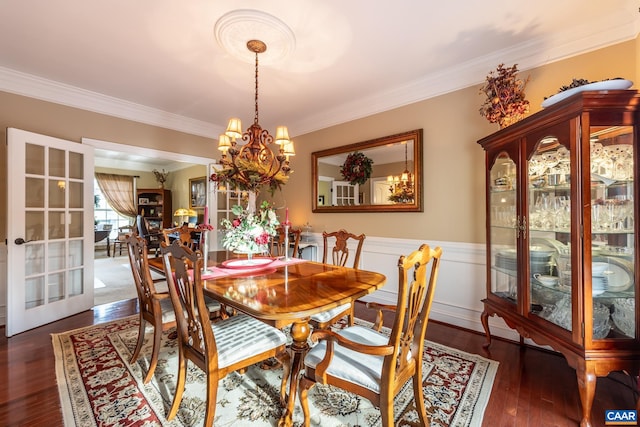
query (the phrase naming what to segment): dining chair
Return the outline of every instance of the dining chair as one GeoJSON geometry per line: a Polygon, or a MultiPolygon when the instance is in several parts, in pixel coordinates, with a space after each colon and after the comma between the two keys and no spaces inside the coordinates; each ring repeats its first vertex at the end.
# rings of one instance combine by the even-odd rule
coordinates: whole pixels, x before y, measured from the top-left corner
{"type": "Polygon", "coordinates": [[[161,240],[163,237],[161,232],[151,232],[149,225],[148,220],[141,215],[137,215],[136,220],[137,233],[141,237],[146,241],[148,250],[154,250],[157,257],[159,255],[159,251],[161,240]]]}
{"type": "MultiPolygon", "coordinates": [[[[366,237],[364,234],[356,235],[343,229],[333,232],[323,232],[323,245],[324,243],[322,263],[327,263],[340,266],[346,266],[348,261],[351,259],[353,268],[358,268],[364,241],[366,237]],[[354,252],[348,248],[351,242],[358,243],[354,252]]],[[[352,303],[347,303],[337,307],[311,316],[310,323],[315,328],[325,329],[346,315],[348,315],[349,326],[353,326],[353,320],[354,316],[352,303]]]]}
{"type": "Polygon", "coordinates": [[[218,381],[233,371],[244,371],[247,367],[273,357],[283,365],[283,373],[280,391],[280,402],[284,407],[286,399],[286,387],[291,367],[290,357],[287,351],[285,334],[276,328],[245,314],[239,314],[212,323],[206,313],[204,290],[201,274],[203,261],[200,251],[193,251],[175,241],[171,245],[161,244],[161,252],[171,298],[177,318],[179,361],[175,395],[167,419],[172,420],[178,412],[186,382],[187,366],[189,360],[205,372],[207,385],[206,404],[204,426],[212,426],[215,414],[218,381]]]}
{"type": "Polygon", "coordinates": [[[134,233],[134,227],[131,225],[126,225],[124,226],[118,227],[118,234],[116,240],[114,240],[113,245],[112,252],[114,258],[116,255],[116,248],[118,248],[120,257],[122,254],[122,250],[123,246],[126,246],[126,240],[127,236],[134,233]]]}
{"type": "Polygon", "coordinates": [[[411,377],[415,403],[421,425],[426,426],[430,425],[425,409],[422,380],[422,362],[425,334],[435,290],[442,251],[440,247],[433,249],[424,243],[418,250],[399,258],[397,266],[399,278],[397,305],[388,305],[369,302],[366,307],[377,310],[376,321],[372,328],[358,325],[346,327],[336,332],[329,330],[315,330],[311,336],[312,342],[318,342],[304,357],[304,374],[300,377],[299,394],[306,427],[310,426],[309,407],[307,397],[309,389],[317,383],[332,385],[366,398],[381,410],[382,427],[394,426],[394,397],[411,377]],[[380,332],[383,325],[383,311],[396,311],[390,335],[380,332]]]}
{"type": "Polygon", "coordinates": [[[163,240],[166,245],[170,245],[173,240],[177,237],[181,244],[188,247],[192,250],[195,250],[199,248],[199,242],[193,237],[192,233],[192,229],[189,228],[188,225],[181,225],[183,226],[172,228],[166,228],[162,230],[163,240]]]}
{"type": "Polygon", "coordinates": [[[148,251],[146,239],[134,234],[128,236],[125,240],[127,246],[129,259],[138,296],[139,312],[139,326],[138,337],[135,349],[130,359],[130,363],[134,363],[138,359],[144,342],[147,322],[153,327],[153,343],[150,362],[148,371],[144,379],[144,383],[148,383],[153,375],[157,364],[161,341],[162,332],[175,326],[175,315],[168,292],[157,292],[155,282],[152,278],[148,262],[148,251]]]}
{"type": "Polygon", "coordinates": [[[269,248],[270,256],[277,257],[286,256],[289,249],[292,249],[292,257],[294,258],[298,257],[299,250],[298,252],[301,234],[301,229],[297,229],[289,228],[289,239],[288,243],[289,245],[288,249],[285,244],[285,231],[283,226],[276,227],[276,234],[270,241],[269,248]]]}

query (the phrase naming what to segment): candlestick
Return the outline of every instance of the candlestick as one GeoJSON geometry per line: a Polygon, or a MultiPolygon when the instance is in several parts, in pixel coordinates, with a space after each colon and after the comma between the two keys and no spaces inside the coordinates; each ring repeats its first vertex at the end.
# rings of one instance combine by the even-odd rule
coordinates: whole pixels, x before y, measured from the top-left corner
{"type": "Polygon", "coordinates": [[[284,225],[284,232],[285,236],[284,247],[285,256],[284,260],[287,261],[289,260],[289,253],[288,255],[289,249],[289,229],[288,218],[284,225]]]}

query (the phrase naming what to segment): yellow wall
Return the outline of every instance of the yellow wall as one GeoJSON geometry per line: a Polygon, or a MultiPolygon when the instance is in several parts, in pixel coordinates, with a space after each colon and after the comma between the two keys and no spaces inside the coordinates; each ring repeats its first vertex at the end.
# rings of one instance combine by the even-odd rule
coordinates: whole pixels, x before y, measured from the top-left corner
{"type": "MultiPolygon", "coordinates": [[[[304,135],[295,137],[296,155],[290,163],[295,172],[283,192],[290,211],[291,221],[297,226],[309,221],[316,232],[345,228],[355,233],[364,233],[374,236],[423,239],[428,240],[479,243],[485,243],[484,153],[477,140],[498,130],[498,125],[487,122],[477,111],[483,100],[479,93],[480,83],[478,85],[390,111],[304,135]],[[344,145],[423,127],[424,153],[424,213],[344,213],[328,214],[311,212],[311,197],[310,156],[313,151],[344,145]]],[[[543,99],[556,93],[559,87],[570,83],[573,78],[584,78],[593,81],[617,77],[622,77],[640,82],[636,65],[636,41],[630,41],[534,69],[521,72],[522,77],[531,76],[525,93],[531,104],[530,114],[540,110],[543,99]]]]}
{"type": "MultiPolygon", "coordinates": [[[[278,207],[284,202],[289,208],[292,222],[297,226],[309,221],[315,232],[345,228],[353,232],[376,236],[460,242],[481,243],[485,241],[484,174],[484,152],[475,141],[499,129],[498,125],[489,123],[477,113],[482,100],[478,85],[362,119],[295,137],[297,155],[290,160],[294,173],[282,193],[275,196],[278,207]],[[425,208],[423,213],[355,213],[311,214],[310,152],[411,130],[418,128],[424,129],[424,180],[425,208]]],[[[4,136],[6,127],[14,127],[78,142],[84,137],[195,155],[217,152],[212,140],[6,93],[0,93],[0,137],[4,136]]],[[[526,92],[531,104],[531,113],[538,111],[543,98],[556,93],[558,88],[576,78],[584,78],[592,81],[621,76],[639,82],[637,63],[640,57],[636,41],[630,41],[520,73],[531,77],[526,92]]],[[[0,184],[0,239],[6,239],[6,184],[0,184]]],[[[0,166],[6,171],[6,145],[0,145],[0,166]]],[[[173,201],[176,206],[183,201],[173,201]]]]}

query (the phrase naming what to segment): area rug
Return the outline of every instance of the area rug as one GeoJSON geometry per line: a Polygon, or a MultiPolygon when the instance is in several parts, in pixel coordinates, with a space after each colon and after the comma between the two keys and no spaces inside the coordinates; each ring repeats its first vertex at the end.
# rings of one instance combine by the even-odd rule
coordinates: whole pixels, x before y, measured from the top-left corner
{"type": "MultiPolygon", "coordinates": [[[[135,364],[128,363],[136,342],[138,326],[138,316],[132,316],[116,321],[52,335],[56,364],[56,372],[65,426],[202,426],[204,410],[204,373],[189,362],[187,384],[178,415],[170,422],[165,417],[174,395],[177,366],[177,344],[170,330],[164,334],[159,362],[152,381],[145,385],[142,381],[147,370],[152,329],[148,327],[143,356],[135,364]]],[[[426,341],[423,360],[424,374],[423,384],[427,410],[433,426],[480,426],[491,391],[498,363],[485,358],[426,341]]],[[[279,401],[279,387],[282,370],[253,366],[243,375],[231,373],[219,383],[214,426],[276,426],[281,412],[279,401]]],[[[330,386],[316,386],[308,393],[313,426],[380,426],[380,412],[367,400],[330,386]]],[[[410,380],[395,399],[395,426],[415,426],[420,424],[414,405],[412,385],[410,380]]],[[[297,398],[293,419],[295,426],[301,426],[304,418],[297,398]]]]}

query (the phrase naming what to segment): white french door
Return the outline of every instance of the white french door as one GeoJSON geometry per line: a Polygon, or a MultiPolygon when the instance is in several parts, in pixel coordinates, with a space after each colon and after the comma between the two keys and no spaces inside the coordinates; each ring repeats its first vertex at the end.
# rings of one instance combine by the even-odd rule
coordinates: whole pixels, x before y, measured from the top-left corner
{"type": "Polygon", "coordinates": [[[7,131],[8,149],[8,219],[7,312],[6,336],[11,336],[26,330],[90,309],[93,305],[93,266],[94,244],[93,207],[93,147],[9,127],[7,131]]]}

